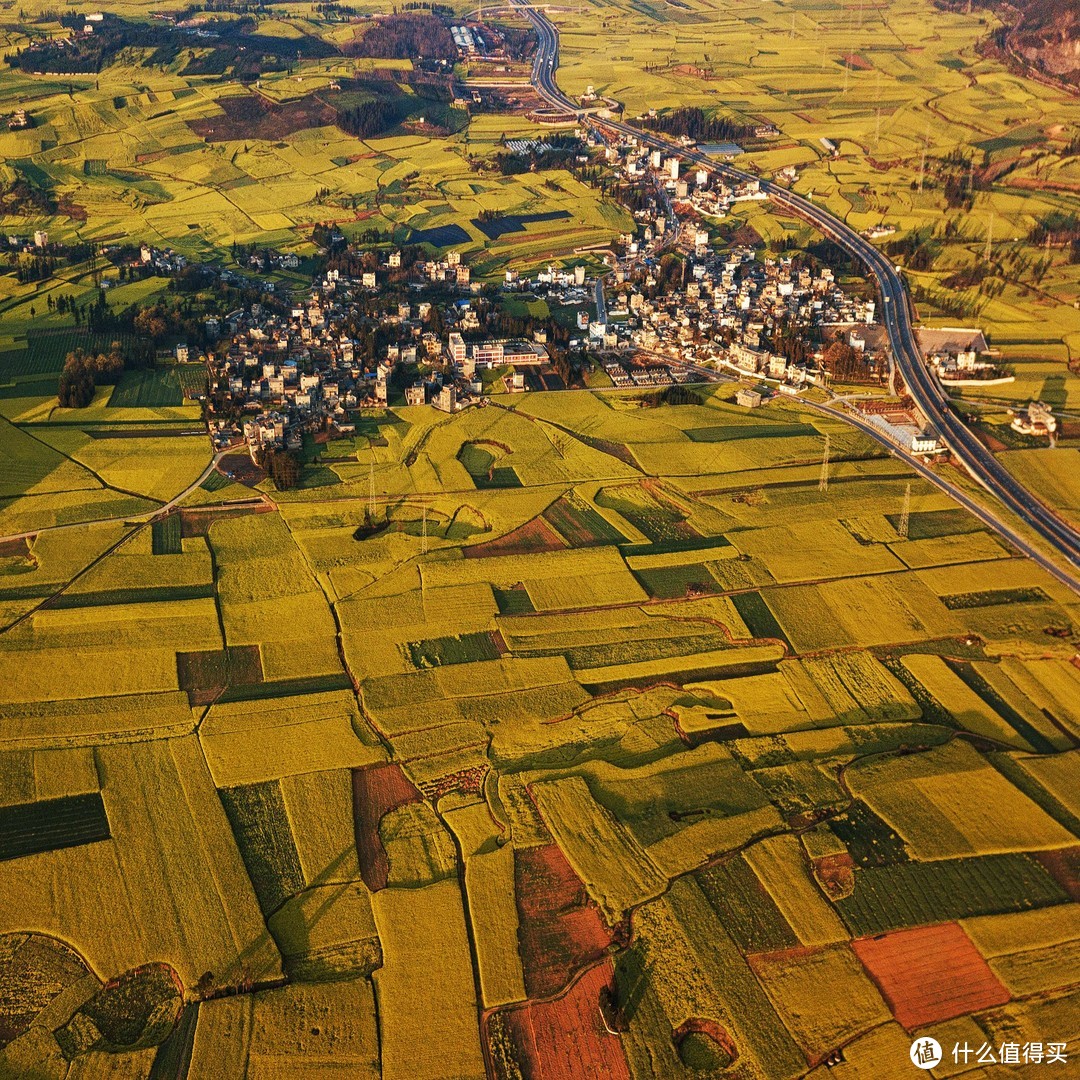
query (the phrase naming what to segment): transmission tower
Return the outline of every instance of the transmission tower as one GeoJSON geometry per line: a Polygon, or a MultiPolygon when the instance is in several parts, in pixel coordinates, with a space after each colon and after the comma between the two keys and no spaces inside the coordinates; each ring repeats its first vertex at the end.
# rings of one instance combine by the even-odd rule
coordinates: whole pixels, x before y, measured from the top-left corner
{"type": "Polygon", "coordinates": [[[991,209],[987,235],[984,259],[987,263],[991,260],[994,222],[994,211],[991,209]]]}
{"type": "Polygon", "coordinates": [[[824,446],[819,483],[819,491],[825,492],[828,488],[829,466],[830,442],[830,436],[826,433],[824,446]]]}
{"type": "Polygon", "coordinates": [[[909,481],[906,486],[899,525],[897,531],[902,538],[907,539],[909,534],[910,503],[911,499],[911,484],[909,481]]]}
{"type": "Polygon", "coordinates": [[[375,487],[374,460],[372,456],[369,465],[369,515],[374,518],[376,505],[375,498],[375,487]]]}

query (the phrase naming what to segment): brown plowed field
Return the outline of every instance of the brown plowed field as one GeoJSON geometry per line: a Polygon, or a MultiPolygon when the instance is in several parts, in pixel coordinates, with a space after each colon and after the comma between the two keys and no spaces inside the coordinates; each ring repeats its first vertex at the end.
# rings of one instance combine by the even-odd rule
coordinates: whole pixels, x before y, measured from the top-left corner
{"type": "Polygon", "coordinates": [[[519,917],[519,942],[527,992],[532,997],[548,996],[561,990],[581,967],[600,958],[613,942],[614,937],[604,924],[598,908],[589,899],[581,882],[556,844],[515,850],[515,887],[519,917]]]}
{"type": "Polygon", "coordinates": [[[507,1026],[525,1075],[533,1080],[581,1080],[588,1077],[597,1080],[629,1080],[629,1073],[620,1038],[606,1031],[599,1007],[601,990],[613,984],[613,964],[607,960],[584,974],[563,996],[554,1001],[537,1003],[506,1013],[507,1026]]]}
{"type": "Polygon", "coordinates": [[[984,1008],[1005,1004],[1011,997],[958,923],[898,931],[853,941],[851,946],[887,1002],[898,1022],[909,1032],[924,1025],[957,1017],[984,1008]]]}
{"type": "Polygon", "coordinates": [[[361,876],[365,884],[373,893],[386,887],[389,869],[389,861],[379,833],[379,825],[383,817],[392,810],[410,803],[422,801],[422,795],[404,774],[398,764],[383,764],[353,770],[353,804],[355,837],[361,876]]]}
{"type": "Polygon", "coordinates": [[[1080,845],[1056,850],[1035,853],[1035,858],[1051,875],[1074,901],[1080,901],[1080,845]]]}
{"type": "Polygon", "coordinates": [[[480,558],[564,550],[568,545],[542,517],[537,517],[501,537],[479,544],[463,548],[462,553],[465,558],[480,558]]]}

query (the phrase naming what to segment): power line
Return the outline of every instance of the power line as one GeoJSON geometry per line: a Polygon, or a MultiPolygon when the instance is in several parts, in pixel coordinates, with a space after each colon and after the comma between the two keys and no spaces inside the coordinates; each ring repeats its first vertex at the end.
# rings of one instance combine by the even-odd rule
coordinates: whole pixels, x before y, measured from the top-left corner
{"type": "Polygon", "coordinates": [[[819,483],[819,491],[824,492],[828,490],[830,446],[830,437],[827,432],[825,437],[821,468],[819,483]]]}
{"type": "Polygon", "coordinates": [[[907,539],[909,535],[910,501],[911,501],[911,484],[909,481],[906,485],[901,515],[897,531],[902,538],[907,539]]]}

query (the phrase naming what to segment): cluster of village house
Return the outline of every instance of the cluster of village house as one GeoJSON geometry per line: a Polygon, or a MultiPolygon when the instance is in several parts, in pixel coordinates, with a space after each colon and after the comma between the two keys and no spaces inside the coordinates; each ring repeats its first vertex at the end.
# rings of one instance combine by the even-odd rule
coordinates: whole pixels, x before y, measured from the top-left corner
{"type": "MultiPolygon", "coordinates": [[[[731,187],[703,168],[681,177],[679,160],[621,146],[621,167],[628,176],[648,176],[655,194],[638,213],[639,231],[620,238],[621,255],[606,254],[602,279],[588,278],[584,266],[546,268],[528,277],[507,269],[501,288],[578,307],[576,347],[586,343],[598,352],[615,386],[665,386],[688,378],[691,367],[726,368],[773,383],[790,394],[823,379],[820,346],[796,363],[766,347],[778,330],[804,332],[823,327],[865,356],[868,369],[881,362],[880,335],[875,335],[875,301],[846,294],[828,267],[813,268],[788,256],[758,258],[748,245],[714,250],[706,220],[723,216],[734,202],[765,198],[756,181],[731,187]],[[678,249],[685,269],[680,280],[658,289],[661,254],[678,249]]],[[[546,335],[538,329],[529,340],[473,340],[485,330],[474,295],[481,290],[457,251],[411,264],[408,278],[420,296],[425,282],[454,286],[459,294],[440,314],[445,333],[430,330],[431,301],[402,302],[380,321],[396,328],[398,340],[367,371],[352,340],[338,329],[358,293],[378,291],[392,272],[400,279],[402,252],[393,250],[380,254],[381,264],[352,278],[330,269],[303,303],[284,316],[253,306],[207,328],[230,336],[228,346],[215,354],[211,399],[223,395],[244,418],[239,426],[211,414],[216,443],[244,438],[255,455],[263,446],[298,446],[303,429],[330,425],[348,433],[357,407],[386,405],[396,367],[419,365],[428,373],[403,391],[408,405],[426,404],[450,413],[483,401],[483,370],[501,369],[506,391],[525,390],[528,373],[549,363],[546,335]]],[[[979,378],[989,362],[969,348],[936,353],[937,370],[979,378]]],[[[743,393],[738,400],[751,407],[762,399],[758,390],[743,393]]]]}
{"type": "MultiPolygon", "coordinates": [[[[525,390],[528,372],[550,363],[544,331],[538,329],[531,340],[472,340],[483,328],[471,290],[441,313],[448,331],[439,336],[429,329],[431,301],[404,302],[381,319],[396,328],[401,344],[389,346],[371,369],[365,370],[354,341],[337,328],[357,291],[375,287],[330,270],[305,302],[283,316],[255,305],[208,322],[209,333],[228,335],[228,345],[215,354],[211,400],[223,393],[244,418],[240,426],[210,415],[218,445],[243,437],[254,455],[265,446],[298,446],[302,430],[331,424],[345,434],[354,429],[351,418],[359,407],[386,405],[396,367],[420,365],[428,374],[404,389],[406,403],[453,412],[483,400],[483,371],[500,369],[507,392],[525,390]]],[[[550,267],[527,279],[509,272],[502,286],[581,305],[578,324],[581,334],[571,345],[591,344],[600,354],[614,385],[663,387],[689,378],[690,366],[723,368],[770,381],[791,394],[823,377],[814,357],[795,364],[761,344],[782,319],[789,325],[837,327],[855,350],[867,349],[865,330],[874,322],[874,301],[853,299],[840,290],[830,270],[796,268],[790,258],[757,260],[751,247],[737,247],[717,256],[695,231],[682,239],[691,269],[686,282],[658,296],[651,267],[630,255],[607,271],[600,291],[607,297],[594,304],[583,266],[564,271],[550,267]]],[[[461,264],[451,256],[418,264],[413,271],[426,281],[461,264]]],[[[751,391],[740,399],[749,406],[761,399],[751,391]]]]}

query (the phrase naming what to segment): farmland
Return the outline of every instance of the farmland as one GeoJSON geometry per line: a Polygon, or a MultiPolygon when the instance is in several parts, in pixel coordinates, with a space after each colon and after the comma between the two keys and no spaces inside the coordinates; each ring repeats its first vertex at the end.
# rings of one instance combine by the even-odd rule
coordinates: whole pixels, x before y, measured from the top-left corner
{"type": "MultiPolygon", "coordinates": [[[[363,62],[342,55],[301,58],[301,78],[289,79],[284,71],[266,73],[257,93],[237,77],[216,79],[189,72],[182,52],[172,63],[147,65],[134,56],[115,59],[100,79],[75,79],[71,90],[15,68],[4,76],[3,100],[32,100],[33,131],[0,135],[6,180],[27,176],[49,187],[74,214],[55,213],[45,223],[54,238],[104,241],[119,236],[166,245],[191,257],[213,257],[229,250],[234,243],[272,244],[310,255],[312,226],[331,219],[348,233],[383,229],[400,239],[456,247],[476,257],[478,269],[492,276],[512,257],[537,264],[607,240],[629,221],[624,211],[560,168],[545,177],[477,175],[470,163],[497,148],[501,132],[492,136],[483,116],[470,124],[466,113],[363,68],[363,62]],[[323,99],[332,96],[342,109],[380,96],[391,96],[415,113],[443,113],[447,123],[424,135],[402,123],[363,139],[345,132],[323,99]],[[484,213],[526,222],[490,236],[484,213]]],[[[116,404],[172,404],[178,384],[157,381],[119,388],[116,404]]],[[[520,137],[540,129],[520,117],[520,137]]],[[[412,63],[401,64],[401,79],[410,80],[412,63]]]]}
{"type": "MultiPolygon", "coordinates": [[[[190,301],[182,273],[126,281],[76,260],[45,281],[0,280],[0,1076],[297,1077],[679,1080],[794,1080],[810,1075],[904,1076],[915,1030],[1075,1038],[1075,988],[1080,979],[1080,598],[923,475],[806,396],[780,394],[748,411],[726,381],[655,393],[611,387],[506,394],[450,415],[419,404],[342,405],[338,428],[303,431],[294,486],[275,482],[272,462],[210,440],[198,396],[212,393],[204,363],[181,364],[123,332],[132,361],[82,409],[56,404],[66,353],[112,345],[55,305],[98,297],[113,317],[137,300],[190,301]],[[817,479],[826,435],[832,483],[817,479]]],[[[182,54],[131,44],[93,74],[52,77],[10,63],[0,76],[2,183],[51,191],[54,211],[5,216],[4,232],[41,228],[95,250],[121,239],[220,267],[249,245],[327,267],[333,248],[375,230],[374,247],[456,248],[474,276],[467,303],[522,321],[548,302],[494,287],[505,271],[600,260],[633,219],[610,196],[564,167],[502,173],[503,139],[551,133],[528,119],[427,96],[438,61],[352,55],[363,34],[434,14],[361,2],[353,14],[329,5],[186,13],[243,37],[243,52],[277,50],[257,81],[214,69],[222,48],[201,33],[182,54]],[[389,128],[360,139],[334,122],[334,101],[369,106],[380,90],[402,110],[389,128]],[[9,129],[5,115],[25,100],[35,123],[9,129]]],[[[638,110],[692,103],[781,127],[776,141],[747,140],[747,160],[766,174],[796,164],[797,184],[858,227],[894,222],[900,239],[936,227],[947,153],[972,154],[993,174],[932,238],[934,264],[914,274],[921,314],[939,323],[944,276],[980,256],[991,212],[1002,289],[969,296],[1019,376],[993,408],[1026,387],[1076,405],[1064,363],[1080,346],[1075,270],[1051,247],[1037,288],[1019,284],[1031,226],[1064,203],[1075,179],[1076,102],[976,51],[995,18],[900,0],[886,8],[606,1],[558,11],[567,89],[595,88],[638,110]]],[[[1037,492],[1075,516],[1074,434],[1052,450],[1007,450],[1001,460],[1037,492]]],[[[800,246],[807,236],[760,205],[738,206],[728,224],[800,246]]],[[[324,333],[375,341],[376,288],[324,333]]],[[[260,305],[296,304],[303,274],[266,270],[260,305]]],[[[9,58],[34,47],[10,10],[0,16],[9,58]]],[[[31,0],[34,33],[60,36],[56,13],[31,0]]],[[[968,492],[970,479],[944,460],[929,475],[968,492]]],[[[122,0],[109,9],[150,21],[144,0],[122,0]]],[[[398,311],[402,340],[425,333],[398,311]]]]}
{"type": "MultiPolygon", "coordinates": [[[[932,325],[963,325],[955,319],[978,317],[1017,369],[1017,397],[1037,396],[1044,386],[1075,397],[1080,386],[1066,364],[1080,342],[1080,315],[1073,306],[1079,283],[1067,251],[1058,247],[1037,286],[1026,271],[1042,254],[1027,238],[1035,221],[1067,208],[1075,198],[1076,156],[1068,143],[1080,127],[1080,104],[1063,90],[1021,77],[978,47],[996,24],[996,16],[909,0],[869,10],[828,2],[809,8],[746,9],[737,4],[690,0],[680,9],[609,0],[584,12],[572,8],[552,16],[560,31],[559,85],[573,97],[589,86],[622,102],[629,118],[648,110],[698,106],[745,123],[766,120],[778,126],[779,138],[751,142],[735,162],[770,174],[790,164],[799,169],[795,189],[826,203],[831,211],[859,230],[883,222],[903,236],[934,237],[932,268],[913,274],[920,314],[932,325]],[[944,192],[950,155],[988,169],[994,179],[961,206],[947,204],[944,192]],[[995,288],[948,286],[951,275],[982,260],[989,239],[995,288]],[[823,135],[838,148],[834,156],[821,147],[823,135]]],[[[751,219],[774,236],[782,233],[778,219],[756,214],[751,219]]],[[[965,391],[993,397],[1003,388],[965,391]]]]}
{"type": "MultiPolygon", "coordinates": [[[[143,433],[99,439],[89,426],[22,420],[3,429],[18,462],[3,512],[18,520],[56,488],[80,496],[85,521],[10,540],[2,551],[0,885],[11,896],[0,931],[59,933],[104,981],[152,959],[168,963],[189,996],[252,990],[201,1004],[164,1044],[206,1062],[233,1030],[251,1040],[248,1061],[269,1069],[276,1034],[325,1008],[304,1030],[340,1031],[339,1003],[357,1001],[357,1026],[331,1048],[305,1036],[303,1052],[392,1075],[438,1075],[449,1052],[458,1075],[482,1076],[486,1054],[508,1067],[587,1067],[644,1078],[660,1046],[666,1075],[691,1076],[690,1061],[736,1056],[754,1077],[794,1076],[844,1043],[858,1046],[891,1023],[976,1014],[1008,994],[1046,994],[1059,985],[1047,949],[1074,936],[1068,899],[1076,891],[1075,678],[1069,642],[1044,632],[1078,617],[1075,598],[1036,566],[980,541],[976,523],[945,496],[895,467],[836,460],[852,478],[822,493],[775,464],[733,473],[688,431],[754,425],[717,390],[694,405],[620,410],[603,392],[525,395],[513,408],[462,413],[436,425],[419,407],[389,409],[385,442],[316,468],[334,478],[318,486],[264,494],[258,512],[218,509],[212,499],[153,519],[108,521],[91,498],[116,483],[156,507],[205,471],[203,441],[143,433]],[[973,930],[962,961],[986,991],[964,997],[941,971],[924,979],[921,997],[893,980],[906,937],[959,921],[973,930]],[[847,986],[850,1009],[809,1008],[807,993],[823,979],[847,986]],[[649,464],[646,475],[595,446],[542,426],[563,401],[560,425],[649,464]],[[376,511],[394,528],[358,532],[368,495],[366,455],[376,460],[376,511]],[[887,526],[910,486],[915,539],[887,526]],[[412,1017],[419,984],[431,1029],[419,1057],[412,1017]],[[1016,944],[991,921],[1040,918],[1016,944]],[[76,896],[52,887],[59,876],[84,883],[76,896]],[[597,997],[620,1035],[598,1028],[597,997]],[[859,943],[885,933],[880,957],[859,943]]],[[[763,408],[769,447],[806,438],[798,402],[763,408]]]]}

